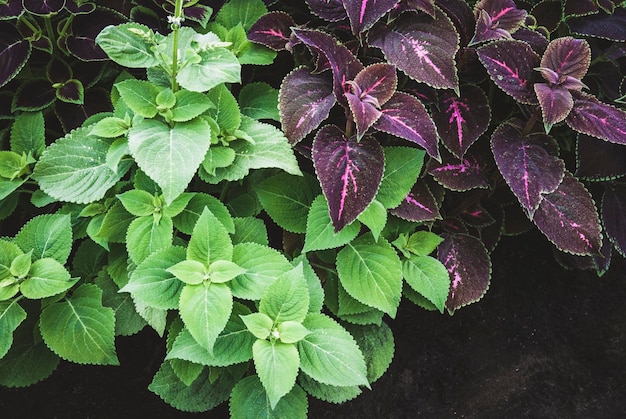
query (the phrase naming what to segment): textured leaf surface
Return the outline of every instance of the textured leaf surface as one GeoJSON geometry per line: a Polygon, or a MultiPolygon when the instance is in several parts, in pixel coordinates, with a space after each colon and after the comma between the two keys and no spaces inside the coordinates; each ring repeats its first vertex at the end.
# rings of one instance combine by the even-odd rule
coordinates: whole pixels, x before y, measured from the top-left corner
{"type": "Polygon", "coordinates": [[[578,79],[582,79],[586,74],[590,64],[591,56],[591,50],[589,44],[584,40],[571,37],[561,37],[550,42],[541,60],[541,67],[548,68],[552,70],[562,77],[569,76],[578,79]]]}
{"type": "Polygon", "coordinates": [[[36,260],[44,258],[53,258],[62,264],[66,263],[72,249],[72,234],[71,221],[69,215],[55,214],[45,214],[31,219],[22,228],[15,238],[14,243],[18,245],[23,251],[27,252],[33,250],[32,259],[36,260]]]}
{"type": "Polygon", "coordinates": [[[342,0],[345,9],[349,19],[353,34],[357,35],[367,30],[379,20],[399,2],[399,0],[360,0],[356,1],[350,0],[342,0]]]}
{"type": "Polygon", "coordinates": [[[489,184],[485,168],[485,164],[482,159],[485,159],[480,154],[471,152],[466,153],[461,161],[447,154],[443,155],[442,163],[432,162],[429,168],[429,171],[437,182],[449,189],[457,191],[463,191],[478,188],[487,188],[489,184]]]}
{"type": "Polygon", "coordinates": [[[399,205],[389,212],[403,219],[417,222],[441,219],[441,215],[439,211],[439,207],[436,202],[434,197],[425,182],[418,180],[399,205]]]}
{"type": "Polygon", "coordinates": [[[256,300],[260,300],[267,288],[278,277],[284,273],[290,271],[293,267],[283,255],[274,249],[254,243],[243,243],[234,246],[232,261],[242,268],[247,269],[245,273],[233,279],[230,284],[234,296],[245,299],[256,300]]]}
{"type": "Polygon", "coordinates": [[[233,253],[233,248],[231,240],[227,230],[220,222],[219,219],[212,214],[209,209],[205,208],[198,220],[194,228],[187,250],[187,258],[191,260],[197,261],[208,267],[214,262],[220,260],[230,261],[233,253]]]}
{"type": "Polygon", "coordinates": [[[579,134],[576,150],[577,154],[577,169],[575,173],[577,178],[585,180],[606,180],[615,179],[622,176],[626,176],[626,148],[622,145],[599,140],[590,136],[583,134],[579,134]]]}
{"type": "Polygon", "coordinates": [[[258,19],[252,26],[247,36],[250,41],[262,44],[276,51],[284,50],[291,37],[291,27],[296,26],[292,17],[286,13],[280,12],[270,12],[258,19]]]}
{"type": "Polygon", "coordinates": [[[309,292],[303,273],[302,264],[298,266],[278,277],[267,289],[263,295],[259,305],[259,311],[270,317],[276,323],[280,323],[286,321],[291,321],[301,323],[307,315],[309,304],[309,292]]]}
{"type": "Polygon", "coordinates": [[[295,384],[300,362],[299,357],[298,350],[295,345],[276,342],[271,342],[259,339],[253,344],[253,357],[256,371],[265,390],[271,409],[275,409],[278,402],[281,398],[291,391],[295,384]]]}
{"type": "Polygon", "coordinates": [[[626,144],[626,113],[625,111],[601,102],[593,96],[581,93],[573,92],[574,104],[572,109],[566,119],[566,123],[573,129],[579,132],[617,144],[626,144]]]}
{"type": "Polygon", "coordinates": [[[336,248],[348,243],[357,236],[360,230],[360,223],[354,222],[346,226],[340,231],[335,233],[332,222],[330,218],[327,202],[323,195],[319,195],[312,203],[308,213],[304,247],[301,252],[308,252],[327,249],[336,248]]]}
{"type": "Polygon", "coordinates": [[[157,251],[168,247],[171,245],[173,237],[173,226],[171,218],[164,217],[157,223],[152,216],[147,217],[139,217],[132,221],[128,227],[126,238],[126,247],[130,257],[136,264],[140,264],[146,257],[157,251]]]}
{"type": "Polygon", "coordinates": [[[238,382],[233,389],[230,400],[230,413],[232,418],[255,418],[278,419],[286,418],[301,419],[306,419],[308,406],[307,396],[300,386],[295,385],[288,393],[283,396],[273,408],[266,392],[258,376],[249,376],[238,382]]]}
{"type": "Polygon", "coordinates": [[[7,301],[0,301],[0,359],[4,357],[11,347],[13,342],[13,333],[26,317],[27,315],[26,311],[14,300],[9,300],[7,301]]]}
{"type": "MultiPolygon", "coordinates": [[[[616,8],[613,14],[609,14],[601,13],[594,16],[587,16],[576,18],[568,19],[567,24],[573,33],[585,36],[590,36],[619,41],[626,41],[626,9],[622,8],[616,8]]],[[[581,3],[583,2],[569,1],[567,3],[581,3]]]]}
{"type": "Polygon", "coordinates": [[[415,148],[403,147],[384,147],[385,163],[384,172],[380,187],[376,196],[376,200],[380,202],[385,208],[394,208],[398,206],[410,191],[412,187],[415,183],[422,169],[425,155],[424,151],[415,148]]]}
{"type": "Polygon", "coordinates": [[[124,24],[113,26],[108,26],[102,30],[96,38],[96,42],[106,53],[111,59],[122,66],[134,68],[147,68],[152,67],[158,64],[158,60],[150,49],[151,45],[147,40],[137,33],[138,32],[146,35],[146,37],[153,33],[148,27],[135,23],[124,23],[124,24]]]}
{"type": "Polygon", "coordinates": [[[448,296],[450,287],[450,279],[446,267],[438,260],[429,256],[412,256],[408,259],[403,261],[402,266],[403,275],[405,280],[413,290],[419,293],[431,302],[443,313],[448,296]]]}

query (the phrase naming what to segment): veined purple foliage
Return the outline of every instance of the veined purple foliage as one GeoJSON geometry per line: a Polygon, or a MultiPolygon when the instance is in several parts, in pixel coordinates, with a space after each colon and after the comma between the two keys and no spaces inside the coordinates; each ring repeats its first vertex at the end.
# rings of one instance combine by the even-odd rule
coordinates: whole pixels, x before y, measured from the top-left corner
{"type": "Polygon", "coordinates": [[[562,121],[568,116],[573,106],[573,99],[570,91],[558,85],[554,86],[544,83],[535,83],[533,87],[540,105],[545,129],[545,132],[548,133],[553,125],[562,121]]]}
{"type": "Polygon", "coordinates": [[[414,97],[408,94],[400,92],[396,92],[382,107],[380,116],[373,126],[377,130],[385,132],[415,143],[423,147],[430,156],[439,161],[441,159],[438,146],[438,137],[435,125],[422,103],[414,97]]]}
{"type": "Polygon", "coordinates": [[[366,136],[358,143],[354,137],[348,139],[343,131],[333,125],[327,125],[319,130],[314,140],[312,153],[314,166],[324,194],[328,203],[330,216],[336,233],[355,220],[360,213],[365,210],[374,198],[380,185],[384,170],[384,156],[382,147],[374,138],[366,136]]]}
{"type": "Polygon", "coordinates": [[[422,11],[435,19],[435,0],[400,0],[400,2],[392,9],[391,14],[392,17],[396,17],[400,14],[406,11],[422,11]]]}
{"type": "Polygon", "coordinates": [[[284,78],[279,91],[279,109],[282,128],[291,145],[298,143],[309,133],[319,126],[321,122],[327,118],[335,102],[331,78],[327,73],[317,74],[312,74],[307,68],[301,67],[294,70],[284,78]]]}
{"type": "Polygon", "coordinates": [[[617,8],[612,14],[600,13],[595,16],[588,16],[584,18],[573,18],[568,20],[567,23],[572,33],[584,36],[590,36],[619,41],[626,41],[626,9],[622,8],[617,8]]]}
{"type": "Polygon", "coordinates": [[[354,79],[356,76],[364,67],[351,51],[330,35],[320,31],[304,29],[293,29],[294,34],[306,45],[317,53],[325,56],[331,69],[333,76],[333,88],[336,100],[343,106],[347,108],[348,104],[345,94],[347,86],[346,82],[354,79]]]}
{"type": "Polygon", "coordinates": [[[458,217],[467,225],[473,227],[478,228],[490,226],[496,222],[495,218],[488,212],[483,207],[480,203],[476,203],[465,209],[460,213],[458,217]]]}
{"type": "Polygon", "coordinates": [[[485,189],[489,187],[489,183],[487,174],[485,170],[485,164],[481,159],[480,153],[475,155],[470,151],[460,160],[448,153],[442,152],[442,163],[431,161],[429,167],[429,172],[437,182],[448,189],[455,191],[466,191],[471,189],[480,188],[485,189]]]}
{"type": "Polygon", "coordinates": [[[460,97],[449,91],[440,92],[437,110],[434,110],[432,115],[442,142],[451,153],[458,158],[462,158],[467,150],[488,128],[490,120],[490,110],[488,100],[484,92],[475,85],[463,85],[460,90],[460,97]]]}
{"type": "Polygon", "coordinates": [[[545,195],[534,215],[533,221],[542,233],[559,249],[566,252],[579,255],[591,255],[596,254],[600,251],[602,239],[599,217],[592,197],[582,184],[572,175],[566,172],[562,182],[554,192],[545,195]]]}
{"type": "Polygon", "coordinates": [[[467,226],[460,218],[452,216],[446,216],[442,221],[442,227],[445,232],[453,234],[468,234],[469,236],[469,231],[467,226]]]}
{"type": "Polygon", "coordinates": [[[455,27],[460,37],[460,46],[467,46],[474,33],[475,23],[475,18],[472,10],[465,0],[437,0],[436,3],[438,7],[442,9],[451,20],[455,27]]]}
{"type": "Polygon", "coordinates": [[[304,0],[313,14],[327,21],[334,22],[343,20],[347,18],[346,12],[342,0],[304,0]]]}
{"type": "Polygon", "coordinates": [[[597,5],[594,0],[565,0],[563,8],[563,15],[566,17],[585,16],[597,13],[599,10],[597,5]]]}
{"type": "Polygon", "coordinates": [[[470,42],[471,46],[486,41],[498,39],[511,39],[511,33],[516,31],[524,21],[527,15],[525,10],[517,8],[513,0],[481,0],[476,5],[474,9],[476,20],[476,24],[474,36],[470,42]]]}
{"type": "Polygon", "coordinates": [[[451,315],[457,309],[481,299],[489,287],[491,275],[491,262],[488,252],[480,240],[475,237],[465,234],[455,234],[446,233],[442,234],[444,240],[437,248],[437,258],[446,268],[449,273],[451,284],[446,306],[447,310],[451,315]]]}
{"type": "Polygon", "coordinates": [[[406,12],[388,25],[380,22],[369,31],[368,40],[370,45],[381,49],[387,60],[416,81],[425,83],[436,88],[445,88],[458,89],[458,78],[454,58],[459,46],[459,37],[450,19],[441,11],[437,9],[435,19],[425,14],[406,12]]]}
{"type": "Polygon", "coordinates": [[[44,1],[40,0],[22,0],[23,8],[29,12],[29,13],[41,16],[49,16],[57,13],[64,8],[66,1],[64,0],[48,0],[44,1]]]}
{"type": "Polygon", "coordinates": [[[540,58],[531,48],[527,43],[515,40],[497,40],[483,46],[478,49],[478,55],[481,62],[486,69],[490,77],[497,86],[516,100],[521,103],[526,104],[538,104],[532,85],[532,80],[534,69],[540,64],[540,58]]]}
{"type": "Polygon", "coordinates": [[[433,195],[427,185],[423,180],[419,179],[399,206],[390,210],[391,214],[406,220],[417,222],[431,221],[442,218],[437,204],[433,195]]]}
{"type": "Polygon", "coordinates": [[[620,144],[611,143],[606,141],[599,141],[595,138],[584,134],[579,134],[578,137],[576,151],[576,158],[577,168],[575,174],[579,179],[594,181],[606,181],[615,179],[626,176],[626,147],[620,144]]]}
{"type": "Polygon", "coordinates": [[[568,126],[576,131],[617,144],[626,144],[626,112],[610,105],[601,102],[593,96],[580,92],[572,92],[574,100],[573,108],[565,120],[568,126]]]}
{"type": "Polygon", "coordinates": [[[477,235],[490,253],[495,249],[503,234],[504,230],[505,213],[501,203],[491,198],[485,198],[487,199],[482,199],[480,203],[486,212],[494,221],[494,222],[486,226],[477,229],[477,235]]]}
{"type": "Polygon", "coordinates": [[[0,20],[6,20],[13,19],[19,17],[23,13],[24,9],[21,0],[10,0],[5,4],[0,5],[0,20]]]}
{"type": "Polygon", "coordinates": [[[561,83],[565,82],[565,78],[568,76],[578,80],[582,79],[588,70],[591,58],[591,50],[587,41],[570,37],[562,37],[554,40],[549,44],[541,60],[540,67],[550,69],[558,75],[557,83],[561,83]]]}
{"type": "Polygon", "coordinates": [[[398,4],[399,0],[342,0],[343,5],[349,18],[353,34],[357,35],[369,29],[388,12],[398,4]]]}
{"type": "Polygon", "coordinates": [[[556,141],[546,134],[536,133],[523,136],[516,124],[520,121],[507,121],[500,125],[494,132],[491,139],[491,145],[494,157],[499,170],[511,190],[517,198],[531,220],[535,212],[539,206],[543,195],[555,191],[562,181],[565,169],[565,165],[558,155],[558,147],[556,141]]]}
{"type": "Polygon", "coordinates": [[[14,26],[7,22],[0,22],[0,88],[16,76],[26,63],[31,55],[32,47],[28,40],[22,38],[20,34],[14,26]]]}
{"type": "Polygon", "coordinates": [[[283,12],[270,12],[257,20],[252,26],[248,32],[247,36],[250,41],[264,45],[276,51],[285,50],[292,37],[291,27],[297,26],[291,16],[283,12]]]}
{"type": "Polygon", "coordinates": [[[626,257],[626,217],[623,215],[626,214],[626,185],[620,184],[610,184],[606,186],[602,201],[602,222],[607,235],[614,247],[622,256],[626,257]]]}
{"type": "Polygon", "coordinates": [[[541,55],[544,53],[549,43],[549,40],[543,34],[538,31],[522,27],[512,34],[513,39],[519,40],[528,43],[535,52],[541,55]]]}

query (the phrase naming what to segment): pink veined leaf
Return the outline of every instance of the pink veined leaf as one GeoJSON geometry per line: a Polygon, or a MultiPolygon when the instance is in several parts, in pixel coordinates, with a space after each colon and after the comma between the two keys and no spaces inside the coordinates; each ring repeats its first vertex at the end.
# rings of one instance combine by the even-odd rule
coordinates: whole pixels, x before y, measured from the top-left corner
{"type": "Polygon", "coordinates": [[[457,309],[479,300],[483,297],[489,287],[491,275],[491,261],[488,253],[482,242],[475,237],[465,234],[455,234],[445,233],[441,235],[444,240],[438,247],[437,259],[446,267],[449,273],[451,284],[446,306],[447,310],[451,315],[457,309]]]}
{"type": "Polygon", "coordinates": [[[494,221],[494,222],[483,227],[478,228],[478,236],[487,249],[490,253],[494,251],[502,236],[504,231],[504,210],[497,200],[489,198],[481,199],[481,206],[485,209],[487,213],[494,221]]]}
{"type": "Polygon", "coordinates": [[[617,144],[626,144],[626,112],[617,108],[599,101],[596,97],[580,92],[572,92],[574,100],[573,108],[565,120],[568,126],[576,131],[617,144]]]}
{"type": "Polygon", "coordinates": [[[490,226],[496,222],[495,218],[488,212],[484,209],[480,203],[477,203],[472,205],[464,210],[459,214],[459,218],[468,226],[477,228],[490,226]]]}
{"type": "Polygon", "coordinates": [[[435,125],[426,110],[423,104],[416,98],[408,94],[400,92],[396,92],[391,98],[381,109],[382,114],[373,126],[377,130],[382,131],[413,142],[423,147],[430,156],[437,160],[441,160],[438,147],[438,139],[435,125]]]}
{"type": "Polygon", "coordinates": [[[585,180],[600,181],[612,180],[626,176],[626,149],[623,145],[602,141],[598,139],[581,133],[578,137],[576,152],[576,156],[577,168],[575,174],[577,178],[585,180]]]}
{"type": "Polygon", "coordinates": [[[464,222],[459,218],[451,216],[447,216],[442,220],[441,225],[444,231],[448,233],[455,234],[469,234],[468,228],[464,222]]]}
{"type": "Polygon", "coordinates": [[[610,241],[614,247],[622,256],[626,257],[626,217],[623,215],[626,214],[626,186],[614,184],[616,185],[607,185],[602,200],[602,219],[605,231],[610,241]]]}
{"type": "Polygon", "coordinates": [[[409,193],[398,207],[390,210],[391,214],[406,220],[417,222],[431,221],[442,218],[437,204],[431,192],[426,184],[423,180],[418,180],[409,193]]]}
{"type": "Polygon", "coordinates": [[[529,45],[522,41],[512,40],[496,40],[485,45],[479,48],[477,52],[481,62],[486,69],[490,77],[499,88],[519,102],[525,104],[538,104],[532,85],[531,78],[533,77],[534,69],[538,66],[540,59],[538,55],[533,51],[529,45]]]}
{"type": "Polygon", "coordinates": [[[370,45],[381,49],[387,60],[416,81],[425,83],[436,88],[445,88],[458,89],[458,78],[454,58],[459,46],[459,37],[451,21],[441,10],[437,9],[435,19],[425,14],[419,14],[411,12],[405,12],[388,26],[380,22],[372,27],[368,34],[368,40],[370,45]]]}
{"type": "Polygon", "coordinates": [[[476,19],[476,24],[474,36],[469,45],[474,45],[485,41],[505,38],[510,39],[512,34],[519,28],[526,18],[527,12],[522,9],[518,9],[512,0],[482,0],[475,5],[474,11],[476,19]]]}
{"type": "Polygon", "coordinates": [[[247,37],[250,41],[264,45],[271,49],[278,51],[285,50],[290,41],[292,33],[290,28],[297,25],[288,13],[278,12],[270,12],[257,20],[252,26],[248,32],[247,37]]]}
{"type": "Polygon", "coordinates": [[[528,43],[535,52],[542,55],[545,51],[549,43],[549,41],[543,34],[538,31],[522,27],[517,30],[514,34],[512,34],[513,39],[519,40],[528,43]]]}
{"type": "Polygon", "coordinates": [[[343,131],[333,125],[327,125],[318,131],[314,141],[312,154],[315,169],[323,191],[328,203],[330,216],[336,233],[344,227],[354,221],[361,212],[365,210],[375,197],[382,179],[384,168],[384,156],[382,147],[374,138],[365,136],[359,143],[353,138],[348,139],[343,131]]]}
{"type": "Polygon", "coordinates": [[[437,6],[443,10],[453,23],[460,38],[460,42],[461,46],[467,46],[474,33],[475,22],[475,18],[472,10],[468,4],[468,2],[463,0],[437,0],[437,6]]]}
{"type": "Polygon", "coordinates": [[[544,83],[535,83],[533,86],[542,111],[543,120],[546,134],[548,133],[553,125],[564,120],[570,112],[573,106],[573,101],[572,94],[566,89],[557,85],[551,85],[544,83]]]}
{"type": "Polygon", "coordinates": [[[312,74],[307,68],[301,67],[294,70],[283,79],[279,93],[279,109],[282,128],[291,144],[296,144],[317,127],[321,122],[327,118],[332,107],[335,103],[330,77],[324,74],[312,74]]]}
{"type": "Polygon", "coordinates": [[[542,58],[540,66],[551,70],[559,75],[559,83],[564,76],[569,76],[579,80],[583,78],[587,72],[591,61],[591,50],[587,41],[570,37],[562,37],[554,40],[549,44],[542,58]]]}
{"type": "Polygon", "coordinates": [[[494,132],[491,139],[491,145],[495,161],[501,174],[529,217],[532,218],[542,199],[542,195],[555,191],[563,179],[565,168],[564,162],[558,157],[558,147],[554,139],[546,134],[536,133],[522,136],[519,128],[515,126],[515,122],[504,122],[494,132]]]}
{"type": "Polygon", "coordinates": [[[343,5],[349,18],[353,34],[357,35],[367,30],[388,12],[398,4],[399,0],[342,0],[343,5]]]}
{"type": "Polygon", "coordinates": [[[465,191],[476,188],[485,189],[489,187],[489,183],[487,174],[485,170],[485,163],[481,161],[480,153],[475,155],[470,151],[460,160],[447,153],[442,153],[442,163],[431,161],[429,167],[429,172],[437,182],[446,188],[455,191],[465,191]]]}
{"type": "Polygon", "coordinates": [[[473,46],[483,42],[499,39],[512,39],[511,34],[505,29],[501,28],[495,23],[494,23],[489,15],[486,11],[481,9],[477,18],[474,36],[470,41],[469,46],[473,46]]]}
{"type": "Polygon", "coordinates": [[[378,108],[376,102],[362,98],[358,88],[352,93],[346,93],[345,95],[348,101],[349,107],[355,122],[356,122],[357,134],[357,141],[360,141],[367,130],[378,120],[382,113],[378,108]]]}
{"type": "Polygon", "coordinates": [[[566,172],[562,182],[554,192],[545,195],[534,215],[533,221],[539,229],[559,250],[578,255],[590,255],[597,254],[600,250],[602,241],[599,217],[592,197],[582,184],[572,175],[566,172]]]}
{"type": "Polygon", "coordinates": [[[438,110],[433,111],[433,118],[442,142],[451,153],[461,159],[468,149],[488,128],[490,120],[490,110],[487,97],[481,89],[473,85],[463,85],[460,90],[459,98],[451,92],[445,91],[440,94],[438,104],[438,110]]]}
{"type": "Polygon", "coordinates": [[[345,9],[342,0],[305,0],[311,12],[322,19],[332,22],[341,21],[347,17],[345,9]]]}

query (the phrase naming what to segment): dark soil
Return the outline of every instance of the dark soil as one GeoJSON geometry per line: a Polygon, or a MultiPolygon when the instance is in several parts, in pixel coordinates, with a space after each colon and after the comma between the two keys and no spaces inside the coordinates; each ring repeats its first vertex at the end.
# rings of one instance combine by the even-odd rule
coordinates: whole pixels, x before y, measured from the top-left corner
{"type": "MultiPolygon", "coordinates": [[[[422,310],[404,301],[395,320],[389,322],[396,339],[396,355],[388,372],[359,398],[338,407],[310,398],[309,418],[592,418],[626,418],[626,315],[623,310],[626,293],[626,271],[623,260],[618,261],[619,269],[600,278],[591,273],[566,271],[554,262],[550,245],[538,236],[505,238],[493,255],[494,266],[490,290],[482,301],[459,310],[452,317],[422,310]]],[[[0,389],[0,415],[3,419],[24,418],[125,418],[134,417],[183,418],[224,418],[228,416],[226,404],[207,413],[193,414],[180,412],[170,407],[146,389],[163,356],[163,344],[156,334],[146,330],[138,335],[119,339],[117,345],[121,367],[79,366],[63,362],[50,378],[27,389],[0,389]]]]}

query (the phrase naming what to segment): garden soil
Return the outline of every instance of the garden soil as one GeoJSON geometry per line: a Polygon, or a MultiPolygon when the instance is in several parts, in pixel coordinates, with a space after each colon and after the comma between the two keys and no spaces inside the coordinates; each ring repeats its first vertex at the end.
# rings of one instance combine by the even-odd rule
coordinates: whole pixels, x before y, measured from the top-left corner
{"type": "MultiPolygon", "coordinates": [[[[525,237],[504,238],[493,254],[493,273],[489,291],[481,301],[458,310],[453,316],[424,311],[403,300],[395,320],[388,321],[395,335],[396,351],[392,364],[386,374],[359,397],[342,405],[333,405],[310,398],[309,411],[310,418],[559,418],[626,418],[626,269],[621,258],[615,271],[599,278],[592,273],[567,271],[555,263],[550,244],[536,234],[525,237]]],[[[228,418],[227,404],[208,412],[195,414],[178,412],[146,389],[163,357],[163,343],[155,333],[145,330],[137,335],[116,340],[121,367],[81,366],[63,362],[49,379],[25,389],[0,389],[0,419],[93,418],[228,418]]]]}

